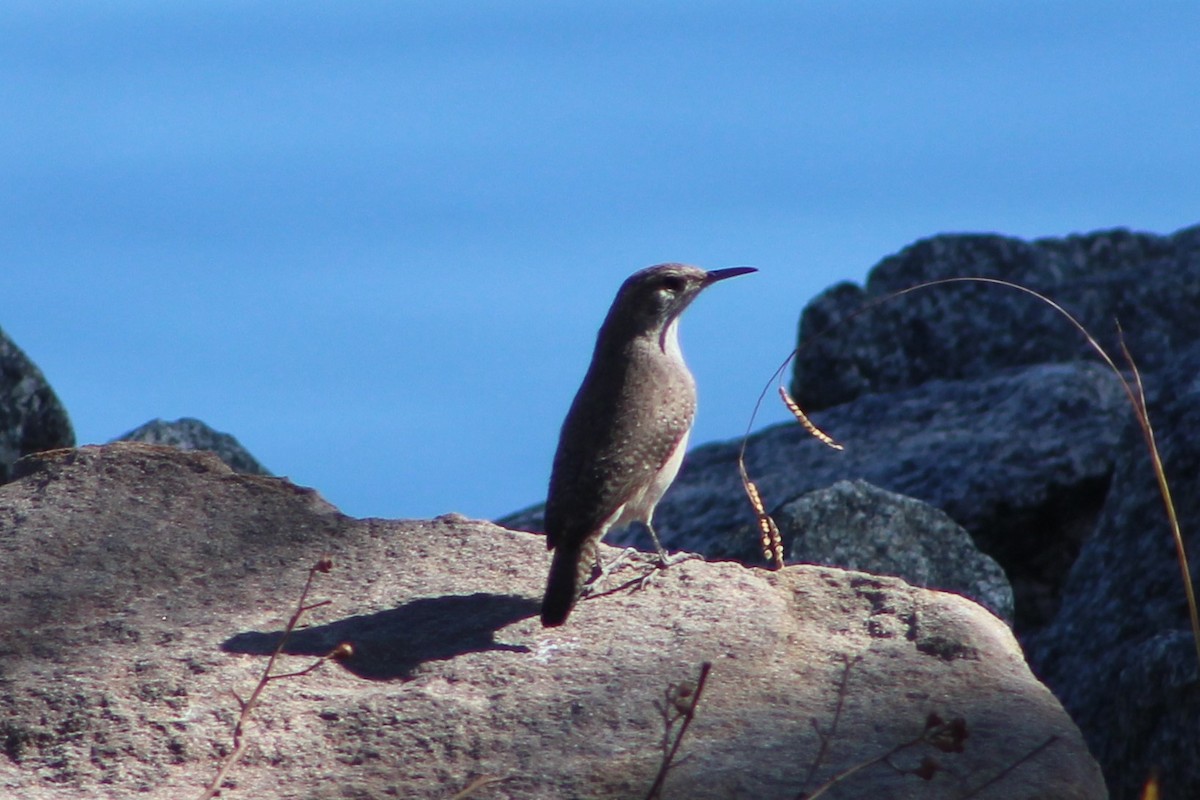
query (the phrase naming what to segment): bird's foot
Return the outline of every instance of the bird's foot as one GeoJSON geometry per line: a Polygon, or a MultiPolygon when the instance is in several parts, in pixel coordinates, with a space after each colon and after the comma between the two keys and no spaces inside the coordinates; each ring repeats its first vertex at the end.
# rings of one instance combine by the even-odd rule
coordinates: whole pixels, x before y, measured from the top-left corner
{"type": "Polygon", "coordinates": [[[669,556],[665,551],[657,553],[649,553],[631,548],[626,548],[606,565],[602,566],[598,565],[594,568],[592,579],[585,585],[583,598],[592,598],[616,593],[626,589],[643,590],[652,583],[660,571],[684,561],[696,559],[703,560],[703,556],[697,553],[681,552],[669,556]],[[596,588],[601,579],[605,579],[626,566],[641,568],[643,573],[614,587],[600,591],[596,588]]]}
{"type": "Polygon", "coordinates": [[[613,573],[617,571],[629,560],[635,560],[643,554],[634,548],[628,547],[605,565],[598,557],[592,568],[592,573],[582,588],[580,599],[584,599],[602,594],[607,594],[614,590],[599,591],[597,588],[600,583],[607,580],[613,573]]]}
{"type": "Polygon", "coordinates": [[[657,569],[663,569],[688,560],[704,560],[704,556],[699,553],[680,551],[673,555],[669,555],[664,549],[657,554],[658,558],[657,569]]]}

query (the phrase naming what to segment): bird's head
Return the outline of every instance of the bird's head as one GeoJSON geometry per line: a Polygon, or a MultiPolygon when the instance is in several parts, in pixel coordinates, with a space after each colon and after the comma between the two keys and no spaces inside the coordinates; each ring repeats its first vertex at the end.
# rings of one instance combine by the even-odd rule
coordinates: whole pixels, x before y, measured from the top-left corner
{"type": "Polygon", "coordinates": [[[752,267],[737,267],[708,271],[687,264],[667,263],[646,268],[635,273],[624,282],[609,313],[609,323],[618,323],[619,327],[632,334],[654,331],[664,333],[696,297],[707,287],[721,280],[757,271],[752,267]]]}

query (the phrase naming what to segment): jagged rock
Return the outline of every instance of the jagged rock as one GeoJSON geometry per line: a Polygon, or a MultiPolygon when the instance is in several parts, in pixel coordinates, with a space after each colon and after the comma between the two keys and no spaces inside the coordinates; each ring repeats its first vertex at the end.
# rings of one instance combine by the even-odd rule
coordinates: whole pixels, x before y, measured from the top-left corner
{"type": "Polygon", "coordinates": [[[852,570],[899,577],[915,586],[954,592],[977,601],[1011,623],[1013,612],[1013,592],[999,564],[979,551],[966,531],[941,510],[922,502],[875,487],[863,480],[840,481],[827,488],[811,492],[782,506],[774,516],[782,534],[792,541],[789,562],[845,567],[852,570]]]}
{"type": "MultiPolygon", "coordinates": [[[[530,799],[643,797],[659,766],[667,685],[693,680],[702,661],[714,665],[665,791],[669,798],[794,797],[821,745],[810,719],[831,731],[836,707],[844,707],[815,778],[817,783],[919,735],[929,712],[966,721],[963,753],[914,746],[891,758],[896,767],[915,770],[928,755],[944,768],[929,781],[877,764],[852,775],[834,796],[957,798],[995,778],[990,795],[1011,798],[1103,798],[1101,777],[1073,725],[1051,694],[1033,679],[1004,623],[965,599],[859,573],[803,565],[776,572],[729,564],[689,562],[670,568],[642,592],[620,592],[581,603],[566,627],[545,631],[535,617],[548,561],[541,538],[454,516],[428,521],[353,520],[287,480],[236,475],[211,454],[123,443],[46,454],[22,461],[21,478],[0,488],[0,549],[9,574],[0,587],[2,791],[29,800],[195,796],[232,745],[236,690],[245,698],[295,604],[309,565],[330,554],[335,568],[317,579],[308,601],[331,600],[311,609],[286,652],[320,652],[334,642],[351,642],[355,655],[310,674],[271,682],[246,731],[247,748],[222,797],[363,797],[448,798],[484,775],[496,778],[479,796],[530,799]]],[[[280,670],[302,669],[312,660],[285,654],[280,670]]]]}
{"type": "MultiPolygon", "coordinates": [[[[1117,320],[1150,390],[1152,420],[1166,456],[1185,535],[1189,519],[1200,518],[1200,501],[1187,485],[1200,471],[1198,381],[1200,365],[1200,225],[1166,236],[1115,231],[1031,242],[996,236],[938,236],[915,244],[876,266],[864,289],[843,283],[814,300],[804,312],[792,391],[808,409],[825,407],[873,392],[888,392],[946,378],[983,378],[1015,365],[1095,359],[1079,334],[1053,310],[1018,291],[969,283],[922,290],[874,307],[850,321],[855,309],[922,281],[973,274],[1013,281],[1043,292],[1078,317],[1115,358],[1121,359],[1117,320]],[[840,322],[825,336],[815,334],[840,322]]],[[[1033,556],[1065,568],[1075,545],[1083,545],[1059,600],[1051,585],[1039,605],[1047,627],[1021,626],[1022,587],[1015,576],[1019,622],[1034,670],[1045,677],[1080,724],[1103,766],[1114,797],[1136,798],[1146,777],[1155,769],[1163,780],[1163,798],[1200,797],[1200,762],[1195,755],[1200,705],[1194,698],[1200,679],[1195,646],[1184,612],[1183,589],[1153,473],[1130,412],[1123,412],[1118,443],[1107,432],[1100,448],[1111,452],[1116,471],[1108,491],[1097,481],[1084,486],[1086,512],[1069,526],[1077,535],[1068,536],[1025,525],[1051,549],[1033,556]],[[1098,499],[1105,500],[1098,526],[1087,524],[1098,499]]],[[[1053,483],[1045,489],[1058,507],[1052,518],[1069,512],[1074,499],[1053,483]]],[[[1057,417],[1064,425],[1075,426],[1074,414],[1065,407],[1057,417]]],[[[1009,515],[1000,505],[991,514],[995,521],[1009,515]]],[[[1011,562],[993,552],[1009,571],[1011,562]]],[[[1191,551],[1200,545],[1193,533],[1191,551]]]]}
{"type": "MultiPolygon", "coordinates": [[[[1156,477],[1140,432],[1131,421],[1120,444],[1115,475],[1094,536],[1087,540],[1065,583],[1061,610],[1053,623],[1027,643],[1030,661],[1072,712],[1105,770],[1114,798],[1136,798],[1149,771],[1156,769],[1163,781],[1163,798],[1200,798],[1200,722],[1200,665],[1187,614],[1183,582],[1156,477]]],[[[1200,494],[1195,490],[1200,470],[1200,347],[1199,343],[1177,354],[1170,368],[1145,378],[1150,413],[1190,559],[1193,581],[1200,571],[1200,494]]]]}
{"type": "Polygon", "coordinates": [[[169,446],[186,451],[199,450],[212,452],[235,471],[243,474],[267,476],[272,475],[234,436],[215,430],[202,421],[194,418],[183,418],[170,422],[154,419],[112,441],[130,441],[169,446]]]}
{"type": "MultiPolygon", "coordinates": [[[[804,312],[793,393],[819,425],[848,447],[842,454],[829,450],[794,425],[767,429],[747,442],[747,467],[778,520],[797,496],[843,479],[861,479],[937,506],[966,528],[980,548],[1004,566],[1016,599],[1015,626],[1033,665],[1077,716],[1117,798],[1135,798],[1153,770],[1163,779],[1163,799],[1200,797],[1200,762],[1197,758],[1200,670],[1184,607],[1183,588],[1150,465],[1120,384],[1061,315],[1024,293],[995,285],[960,284],[912,293],[848,319],[861,306],[922,281],[973,275],[1009,280],[1042,291],[1074,313],[1118,359],[1121,352],[1113,320],[1118,318],[1151,392],[1151,409],[1194,565],[1200,542],[1188,520],[1200,519],[1200,495],[1189,487],[1200,467],[1200,225],[1165,236],[1114,231],[1030,242],[997,236],[939,236],[915,244],[873,269],[865,289],[842,283],[812,302],[804,312]],[[814,334],[842,320],[847,320],[819,340],[814,334]]],[[[678,480],[659,507],[655,525],[668,547],[757,562],[758,532],[736,472],[740,441],[698,447],[688,455],[678,480]]],[[[638,530],[610,534],[610,543],[649,544],[638,530]]],[[[537,510],[531,509],[509,519],[537,528],[537,510]]]]}
{"type": "MultiPolygon", "coordinates": [[[[746,449],[746,464],[772,513],[798,496],[843,480],[863,479],[886,490],[919,499],[942,510],[970,532],[978,547],[1002,566],[1014,591],[1018,633],[1038,628],[1053,616],[1062,582],[1103,502],[1121,431],[1131,413],[1115,375],[1095,363],[1035,365],[972,381],[935,381],[891,395],[866,395],[844,405],[811,415],[816,424],[845,446],[845,451],[833,451],[794,424],[778,425],[751,436],[746,449]]],[[[666,547],[761,564],[757,524],[736,470],[740,440],[699,446],[688,454],[678,478],[658,507],[655,526],[666,547]]],[[[607,542],[649,548],[649,539],[638,529],[610,532],[607,542]]],[[[503,524],[537,530],[541,518],[535,508],[501,520],[503,524]]],[[[785,536],[785,553],[792,546],[785,536]]]]}
{"type": "Polygon", "coordinates": [[[1000,278],[1044,293],[1076,316],[1116,358],[1120,352],[1115,322],[1119,320],[1131,352],[1145,372],[1167,363],[1173,350],[1200,337],[1200,225],[1166,236],[1117,230],[1032,242],[996,235],[942,235],[922,240],[883,260],[871,272],[863,289],[851,283],[838,284],[809,303],[802,315],[791,393],[807,411],[831,407],[871,392],[892,392],[933,380],[983,377],[1007,367],[1095,358],[1080,335],[1065,319],[1043,303],[1021,292],[993,285],[957,284],[925,289],[882,303],[850,319],[858,309],[897,291],[928,281],[965,276],[1000,278]]]}
{"type": "Polygon", "coordinates": [[[75,442],[74,432],[67,413],[41,371],[4,332],[0,329],[0,484],[11,478],[13,464],[24,455],[44,450],[73,446],[75,442]]]}

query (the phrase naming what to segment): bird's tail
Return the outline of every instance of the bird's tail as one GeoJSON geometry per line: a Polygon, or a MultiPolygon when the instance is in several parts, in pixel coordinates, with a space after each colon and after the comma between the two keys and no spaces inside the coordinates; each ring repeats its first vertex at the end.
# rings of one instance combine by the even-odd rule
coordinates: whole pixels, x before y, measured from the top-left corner
{"type": "Polygon", "coordinates": [[[541,611],[541,620],[544,627],[553,627],[563,624],[581,594],[583,585],[590,572],[594,556],[595,546],[582,548],[561,542],[555,548],[541,611]]]}

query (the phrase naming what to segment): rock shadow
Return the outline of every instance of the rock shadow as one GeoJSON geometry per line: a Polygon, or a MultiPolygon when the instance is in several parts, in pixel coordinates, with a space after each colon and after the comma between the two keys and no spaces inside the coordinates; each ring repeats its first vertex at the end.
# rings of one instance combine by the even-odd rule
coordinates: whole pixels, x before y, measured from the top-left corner
{"type": "MultiPolygon", "coordinates": [[[[489,651],[530,652],[528,647],[497,642],[494,635],[498,629],[538,613],[541,602],[525,597],[484,593],[451,595],[414,600],[394,609],[373,614],[355,616],[324,625],[293,630],[281,652],[291,655],[324,656],[344,642],[352,646],[354,655],[338,660],[339,664],[360,677],[376,680],[411,679],[420,665],[425,661],[448,660],[467,653],[489,651]]],[[[232,653],[270,655],[279,644],[284,631],[264,632],[251,631],[236,634],[221,645],[222,650],[232,653]]]]}

